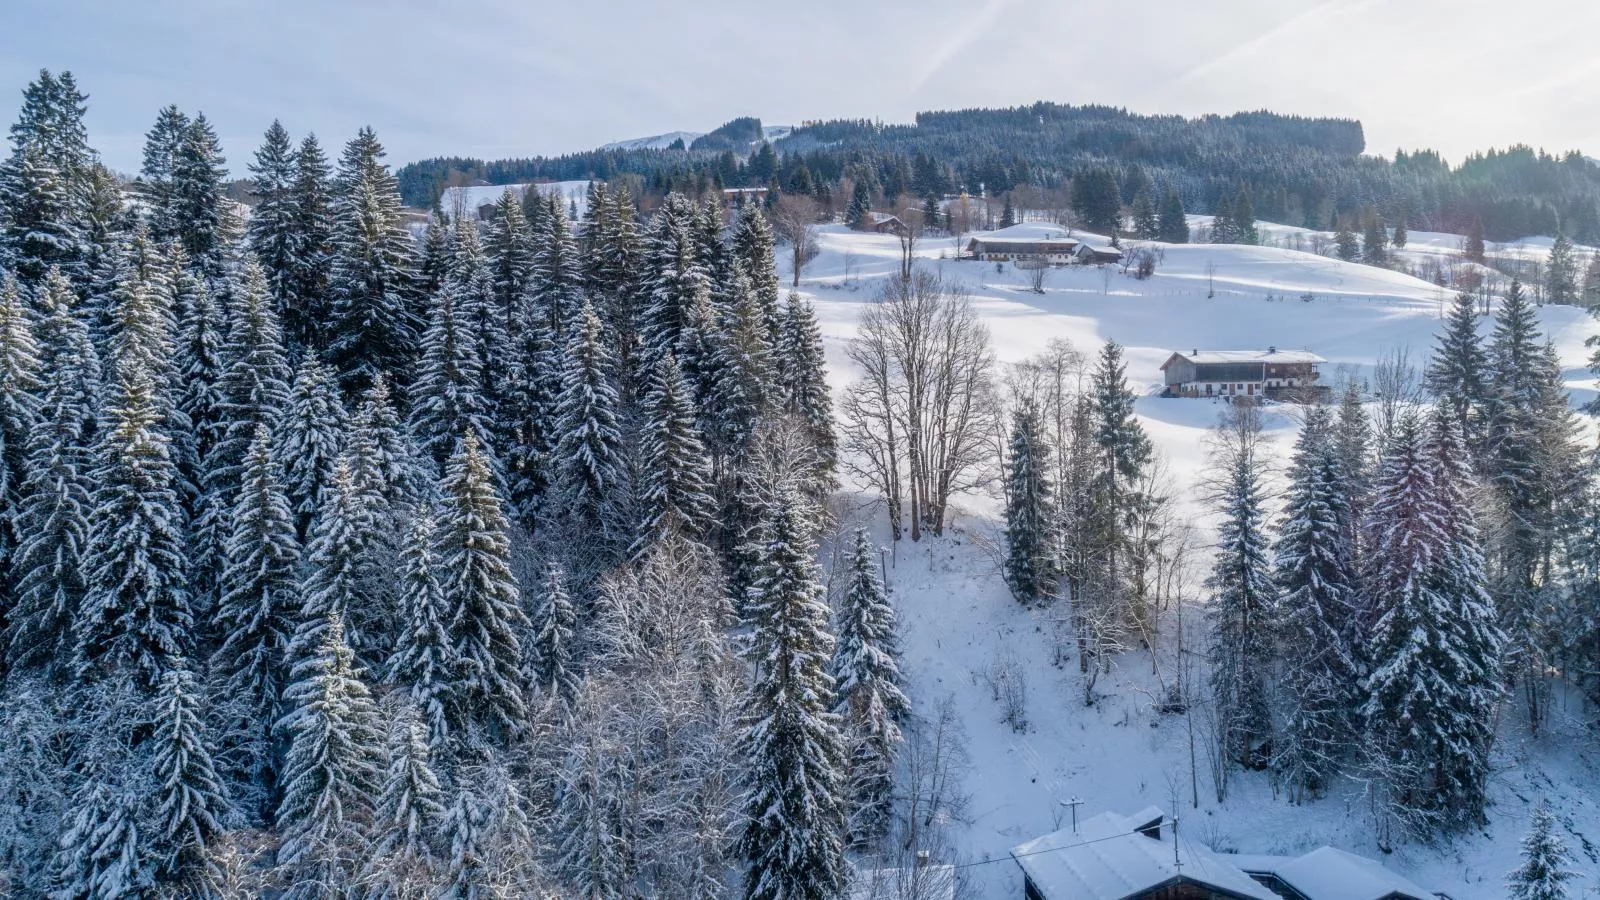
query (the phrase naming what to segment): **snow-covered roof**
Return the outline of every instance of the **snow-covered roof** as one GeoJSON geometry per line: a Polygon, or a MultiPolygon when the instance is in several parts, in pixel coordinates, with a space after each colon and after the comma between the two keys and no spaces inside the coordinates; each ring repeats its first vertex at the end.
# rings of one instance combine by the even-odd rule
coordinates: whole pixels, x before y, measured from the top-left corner
{"type": "Polygon", "coordinates": [[[1079,245],[1078,241],[1070,239],[1039,239],[974,238],[969,241],[969,248],[979,252],[1051,254],[1068,254],[1079,245]]]}
{"type": "Polygon", "coordinates": [[[1322,363],[1327,361],[1321,357],[1308,351],[1279,350],[1275,348],[1264,350],[1218,350],[1196,351],[1178,354],[1194,364],[1245,363],[1262,362],[1277,364],[1308,363],[1322,363]]]}
{"type": "Polygon", "coordinates": [[[1217,893],[1242,900],[1278,900],[1277,896],[1221,856],[1182,837],[1173,838],[1165,829],[1152,836],[1136,831],[1154,819],[1166,822],[1160,810],[1152,808],[1128,817],[1107,811],[1080,824],[1076,832],[1067,828],[1014,847],[1010,852],[1045,900],[1119,900],[1180,879],[1204,885],[1217,893]]]}
{"type": "Polygon", "coordinates": [[[1410,900],[1433,900],[1434,892],[1426,890],[1374,860],[1328,846],[1324,846],[1298,857],[1270,856],[1247,856],[1225,857],[1247,873],[1275,876],[1310,900],[1384,900],[1393,896],[1410,900]]]}
{"type": "Polygon", "coordinates": [[[957,881],[955,866],[934,864],[913,868],[889,868],[855,869],[846,900],[882,900],[889,897],[914,896],[922,900],[955,900],[957,881]]]}

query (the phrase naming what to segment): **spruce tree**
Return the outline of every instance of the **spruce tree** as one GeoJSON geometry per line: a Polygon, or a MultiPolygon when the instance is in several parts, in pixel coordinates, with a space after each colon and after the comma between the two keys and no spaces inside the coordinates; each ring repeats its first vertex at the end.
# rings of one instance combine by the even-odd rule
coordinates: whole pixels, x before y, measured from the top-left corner
{"type": "Polygon", "coordinates": [[[258,265],[247,264],[236,308],[232,310],[230,331],[222,353],[226,365],[217,386],[222,414],[228,424],[207,461],[207,489],[214,492],[225,507],[229,506],[240,482],[240,468],[259,426],[275,427],[289,400],[291,371],[285,356],[279,322],[266,286],[265,275],[258,265]]]}
{"type": "MultiPolygon", "coordinates": [[[[266,277],[269,290],[283,319],[303,312],[294,305],[301,220],[295,204],[296,158],[294,146],[287,130],[275,119],[249,168],[253,176],[252,194],[256,199],[246,230],[247,241],[266,277]]],[[[301,336],[302,326],[298,321],[291,325],[286,322],[286,330],[297,339],[301,336]]]]}
{"type": "Polygon", "coordinates": [[[1224,196],[1219,197],[1213,208],[1210,236],[1210,243],[1219,244],[1236,243],[1239,239],[1230,199],[1224,196]]]}
{"type": "Polygon", "coordinates": [[[1357,260],[1361,253],[1361,247],[1355,234],[1351,231],[1347,222],[1341,220],[1334,237],[1337,255],[1342,261],[1353,262],[1357,260]]]}
{"type": "Polygon", "coordinates": [[[832,478],[837,462],[837,443],[834,426],[831,394],[827,383],[822,335],[812,306],[797,294],[791,293],[786,301],[784,323],[776,354],[775,371],[776,387],[782,399],[782,408],[802,424],[810,440],[818,464],[816,479],[824,486],[832,478]]]}
{"type": "MultiPolygon", "coordinates": [[[[27,465],[13,522],[20,539],[10,565],[17,578],[6,638],[6,670],[43,667],[57,674],[69,668],[72,623],[87,587],[86,555],[91,514],[94,420],[101,390],[99,362],[85,325],[75,314],[72,287],[57,269],[46,278],[41,304],[43,315],[37,331],[38,370],[42,379],[36,422],[27,436],[27,465]]],[[[16,383],[8,376],[0,391],[16,383]]]]}
{"type": "Polygon", "coordinates": [[[1590,253],[1588,264],[1585,269],[1580,295],[1579,304],[1590,311],[1592,316],[1600,306],[1600,252],[1590,253]]]}
{"type": "Polygon", "coordinates": [[[295,663],[284,699],[291,709],[277,724],[291,735],[282,784],[283,799],[276,818],[283,840],[276,855],[280,863],[303,866],[316,877],[339,883],[340,852],[364,839],[370,829],[373,803],[381,788],[379,772],[383,742],[376,708],[354,662],[354,654],[345,642],[341,618],[332,614],[319,630],[321,636],[314,653],[295,663]]]}
{"type": "Polygon", "coordinates": [[[671,353],[661,359],[652,375],[643,403],[644,423],[641,441],[643,458],[639,491],[640,516],[631,553],[637,559],[670,535],[679,535],[690,540],[702,540],[711,524],[713,505],[710,489],[711,467],[695,420],[693,398],[671,353]]]}
{"type": "Polygon", "coordinates": [[[204,731],[202,698],[193,675],[182,664],[172,666],[162,677],[157,691],[153,735],[152,768],[157,790],[154,800],[157,828],[156,838],[162,851],[162,869],[171,876],[199,875],[205,864],[206,847],[222,835],[228,806],[204,731]]]}
{"type": "Polygon", "coordinates": [[[509,188],[502,193],[496,205],[496,215],[490,227],[486,248],[490,262],[495,298],[507,330],[514,328],[513,315],[526,289],[533,265],[531,241],[526,218],[515,193],[509,188]]]}
{"type": "Polygon", "coordinates": [[[1475,217],[1469,229],[1464,246],[1464,255],[1467,260],[1481,264],[1485,262],[1486,257],[1484,239],[1484,229],[1481,218],[1475,217]]]}
{"type": "Polygon", "coordinates": [[[331,209],[332,228],[329,279],[328,361],[338,370],[347,392],[365,389],[376,375],[385,374],[403,384],[414,356],[418,322],[412,238],[404,226],[397,182],[382,159],[386,153],[371,128],[364,128],[346,146],[339,163],[331,209]]]}
{"type": "Polygon", "coordinates": [[[743,261],[735,264],[730,296],[720,318],[703,334],[706,365],[703,369],[699,394],[701,427],[714,454],[722,460],[742,458],[749,450],[759,424],[781,398],[776,397],[772,347],[757,294],[745,272],[743,261]]]}
{"type": "Polygon", "coordinates": [[[518,633],[527,623],[511,568],[508,529],[489,463],[472,434],[466,434],[446,468],[435,545],[449,631],[448,663],[456,676],[451,695],[451,720],[469,742],[501,742],[520,729],[525,706],[518,672],[522,654],[518,633]]]}
{"type": "Polygon", "coordinates": [[[1242,183],[1238,188],[1231,207],[1232,229],[1238,243],[1253,244],[1259,243],[1259,239],[1253,202],[1248,187],[1242,183]]]}
{"type": "Polygon", "coordinates": [[[853,229],[862,229],[866,224],[868,215],[871,211],[871,188],[864,179],[857,178],[853,186],[851,199],[847,207],[845,220],[847,225],[853,229]]]}
{"type": "Polygon", "coordinates": [[[1368,640],[1369,672],[1364,682],[1362,714],[1370,747],[1391,767],[1389,790],[1394,810],[1415,830],[1418,816],[1448,829],[1482,822],[1493,711],[1499,694],[1499,660],[1502,638],[1495,625],[1494,603],[1488,594],[1475,523],[1466,499],[1467,475],[1462,466],[1464,451],[1452,416],[1436,410],[1428,436],[1414,414],[1404,415],[1385,450],[1369,515],[1370,563],[1365,585],[1376,620],[1368,640]]]}
{"type": "Polygon", "coordinates": [[[751,204],[740,210],[732,231],[732,247],[735,264],[742,264],[743,270],[750,283],[754,301],[761,314],[765,337],[770,350],[779,341],[782,322],[782,312],[780,308],[780,289],[775,260],[775,237],[766,217],[758,205],[751,204]]]}
{"type": "Polygon", "coordinates": [[[196,271],[209,278],[223,276],[227,241],[222,182],[227,173],[216,134],[202,112],[190,121],[172,155],[171,211],[174,218],[176,237],[196,271]]]}
{"type": "Polygon", "coordinates": [[[1056,516],[1050,447],[1035,404],[1026,399],[1013,414],[1009,451],[1009,468],[1005,482],[1007,555],[1004,562],[1004,577],[1014,597],[1020,602],[1028,604],[1054,597],[1059,567],[1060,539],[1056,516]]]}
{"type": "Polygon", "coordinates": [[[212,669],[222,677],[227,691],[248,713],[247,728],[255,732],[260,744],[254,748],[251,774],[261,787],[271,789],[275,772],[272,725],[282,714],[280,704],[290,665],[285,655],[302,602],[299,565],[301,548],[295,533],[292,511],[281,480],[281,470],[275,458],[270,431],[262,424],[244,461],[241,486],[228,518],[230,529],[225,546],[226,566],[221,574],[220,600],[216,613],[221,645],[212,659],[212,669]]]}
{"type": "Polygon", "coordinates": [[[174,171],[179,148],[189,129],[190,119],[175,106],[170,105],[161,110],[154,125],[147,134],[138,186],[149,211],[148,218],[152,238],[163,243],[178,239],[178,220],[174,184],[174,171]]]}
{"type": "Polygon", "coordinates": [[[1362,253],[1363,261],[1370,265],[1382,266],[1388,262],[1388,235],[1382,219],[1374,209],[1369,209],[1365,214],[1366,223],[1362,238],[1362,253]]]}
{"type": "Polygon", "coordinates": [[[386,665],[386,681],[401,686],[425,723],[430,746],[440,747],[450,732],[448,715],[453,676],[449,617],[434,554],[435,524],[431,514],[421,512],[413,518],[402,552],[399,619],[400,627],[393,652],[386,665]]]}
{"type": "Polygon", "coordinates": [[[574,638],[577,622],[577,614],[568,592],[565,573],[559,565],[547,563],[532,613],[529,646],[529,680],[535,690],[543,696],[571,703],[575,698],[580,684],[576,667],[574,638]]]}
{"type": "Polygon", "coordinates": [[[1226,444],[1219,461],[1221,469],[1217,500],[1222,519],[1217,550],[1206,586],[1213,596],[1207,615],[1211,633],[1207,657],[1211,666],[1210,685],[1218,711],[1223,753],[1236,762],[1249,765],[1260,746],[1271,741],[1273,726],[1268,692],[1272,649],[1271,640],[1280,610],[1278,590],[1272,576],[1270,549],[1265,535],[1261,459],[1258,454],[1259,414],[1254,406],[1232,408],[1223,424],[1226,444]]]}
{"type": "Polygon", "coordinates": [[[1007,193],[1005,197],[1004,204],[999,224],[999,228],[1003,229],[1011,227],[1018,223],[1017,214],[1011,193],[1007,193]]]}
{"type": "Polygon", "coordinates": [[[214,460],[212,454],[225,437],[227,426],[221,383],[225,367],[225,320],[214,293],[185,272],[181,277],[195,287],[179,312],[179,330],[174,362],[178,384],[177,410],[188,423],[182,458],[189,471],[185,471],[185,499],[190,522],[191,584],[197,597],[213,598],[223,554],[221,548],[227,532],[225,498],[214,492],[210,474],[214,460]]]}
{"type": "Polygon", "coordinates": [[[12,567],[20,537],[17,518],[28,470],[29,437],[38,424],[40,412],[40,358],[29,315],[16,280],[8,274],[0,284],[0,600],[0,625],[10,613],[12,583],[26,573],[12,567]]]}
{"type": "Polygon", "coordinates": [[[1563,229],[1558,226],[1546,265],[1546,298],[1549,303],[1565,305],[1575,304],[1579,297],[1579,280],[1578,263],[1572,241],[1566,235],[1563,229]]]}
{"type": "MultiPolygon", "coordinates": [[[[1134,413],[1135,396],[1127,384],[1121,346],[1112,341],[1104,346],[1091,377],[1091,439],[1094,446],[1092,465],[1095,474],[1090,485],[1090,513],[1093,541],[1103,559],[1102,570],[1106,586],[1118,592],[1125,575],[1125,553],[1132,538],[1128,533],[1128,515],[1144,502],[1136,487],[1151,459],[1154,448],[1134,413]]],[[[1130,608],[1122,611],[1136,618],[1145,615],[1146,609],[1130,608]]]]}
{"type": "Polygon", "coordinates": [[[412,502],[429,495],[432,489],[431,478],[409,433],[402,423],[392,401],[387,378],[379,376],[366,391],[352,419],[346,455],[353,475],[363,490],[375,493],[391,506],[412,502]]]}
{"type": "Polygon", "coordinates": [[[828,670],[837,688],[832,711],[841,717],[849,754],[846,795],[851,843],[858,849],[867,849],[887,832],[893,809],[894,754],[903,737],[900,728],[910,714],[910,703],[900,688],[895,613],[878,573],[879,559],[865,529],[856,529],[851,552],[848,587],[838,617],[838,642],[828,670]]]}
{"type": "Polygon", "coordinates": [[[57,267],[81,279],[85,271],[86,245],[69,186],[54,160],[41,148],[26,145],[0,167],[0,263],[9,265],[16,276],[31,289],[41,284],[50,268],[57,267]]]}
{"type": "Polygon", "coordinates": [[[73,795],[53,860],[55,889],[50,896],[78,900],[107,900],[149,893],[154,887],[154,873],[140,825],[140,797],[133,791],[105,783],[111,778],[95,772],[73,795]]]}
{"type": "Polygon", "coordinates": [[[698,379],[700,369],[695,350],[695,331],[700,311],[708,307],[713,287],[710,276],[703,266],[693,230],[697,215],[693,203],[680,194],[668,195],[652,222],[646,265],[650,272],[647,298],[640,312],[641,371],[649,373],[666,353],[675,353],[688,378],[698,379]]]}
{"type": "Polygon", "coordinates": [[[850,875],[844,855],[843,769],[846,761],[837,717],[829,711],[834,699],[834,681],[826,669],[835,644],[827,629],[828,610],[816,572],[805,501],[791,488],[782,487],[768,510],[760,563],[745,603],[754,626],[749,655],[756,668],[746,704],[746,731],[739,746],[748,762],[749,786],[744,802],[750,819],[735,849],[749,864],[744,893],[746,900],[821,900],[841,894],[850,875]]]}
{"type": "Polygon", "coordinates": [[[494,444],[489,413],[482,391],[484,368],[478,345],[468,325],[465,306],[467,292],[464,286],[452,278],[432,298],[429,324],[422,340],[422,357],[417,377],[412,387],[411,427],[421,450],[440,465],[452,455],[463,435],[472,434],[482,448],[492,448],[494,444]]]}
{"type": "Polygon", "coordinates": [[[1286,708],[1273,756],[1273,768],[1287,783],[1293,800],[1318,796],[1326,788],[1355,733],[1352,713],[1358,697],[1359,662],[1357,658],[1353,560],[1346,526],[1351,514],[1342,486],[1330,415],[1323,407],[1312,408],[1296,445],[1289,490],[1276,547],[1276,583],[1281,599],[1275,656],[1283,661],[1286,708]]]}
{"type": "Polygon", "coordinates": [[[290,189],[290,200],[295,216],[291,257],[291,278],[285,294],[282,316],[289,340],[300,348],[320,350],[326,346],[331,309],[328,295],[330,260],[333,240],[329,164],[315,135],[307,135],[301,142],[294,158],[294,180],[290,189]]]}
{"type": "Polygon", "coordinates": [[[404,706],[389,724],[387,740],[387,765],[375,810],[374,837],[378,853],[388,858],[384,864],[386,869],[396,861],[425,862],[431,858],[444,815],[439,780],[431,764],[430,747],[422,721],[414,707],[404,706]]]}
{"type": "Polygon", "coordinates": [[[1169,187],[1164,193],[1158,223],[1158,239],[1168,243],[1187,243],[1189,239],[1189,230],[1181,196],[1175,188],[1169,187]]]}
{"type": "MultiPolygon", "coordinates": [[[[576,316],[584,302],[582,261],[565,212],[556,196],[546,198],[537,229],[530,220],[533,249],[532,266],[528,288],[531,301],[542,312],[545,325],[551,332],[554,341],[565,341],[569,325],[577,321],[576,316]]],[[[544,196],[530,188],[530,201],[544,196]]]]}
{"type": "Polygon", "coordinates": [[[183,520],[168,436],[162,431],[153,378],[136,366],[119,366],[118,382],[107,401],[93,476],[95,487],[87,560],[88,585],[75,625],[79,677],[87,681],[112,671],[132,675],[147,686],[153,686],[174,658],[182,657],[190,644],[192,623],[184,549],[183,520]]]}
{"type": "Polygon", "coordinates": [[[334,465],[341,453],[348,420],[332,370],[309,356],[300,367],[277,426],[275,444],[284,487],[295,516],[296,533],[304,540],[318,510],[322,508],[334,465]]]}
{"type": "Polygon", "coordinates": [[[603,340],[601,322],[586,302],[566,348],[562,380],[554,418],[557,437],[555,456],[559,488],[571,522],[577,529],[602,537],[613,537],[615,505],[619,502],[623,476],[621,440],[617,422],[618,395],[613,382],[611,354],[603,340]]]}
{"type": "Polygon", "coordinates": [[[1151,194],[1151,186],[1147,180],[1140,188],[1134,199],[1131,209],[1134,233],[1139,238],[1149,240],[1160,236],[1160,225],[1154,200],[1151,194]]]}
{"type": "Polygon", "coordinates": [[[379,576],[375,569],[374,547],[378,538],[376,518],[367,493],[353,479],[348,459],[338,459],[324,494],[325,504],[319,511],[304,551],[305,571],[301,612],[287,653],[293,666],[320,647],[322,631],[330,617],[338,617],[347,642],[367,667],[387,658],[391,629],[389,612],[377,595],[379,576]]]}
{"type": "Polygon", "coordinates": [[[1571,895],[1566,884],[1579,874],[1569,869],[1571,858],[1562,839],[1555,831],[1556,821],[1546,801],[1541,801],[1533,808],[1529,830],[1522,842],[1522,863],[1507,876],[1506,889],[1511,900],[1565,900],[1571,895]]]}
{"type": "Polygon", "coordinates": [[[1471,428],[1485,401],[1484,386],[1486,359],[1478,338],[1476,305],[1471,295],[1463,292],[1457,295],[1426,373],[1428,389],[1433,395],[1449,404],[1464,432],[1471,428]]]}

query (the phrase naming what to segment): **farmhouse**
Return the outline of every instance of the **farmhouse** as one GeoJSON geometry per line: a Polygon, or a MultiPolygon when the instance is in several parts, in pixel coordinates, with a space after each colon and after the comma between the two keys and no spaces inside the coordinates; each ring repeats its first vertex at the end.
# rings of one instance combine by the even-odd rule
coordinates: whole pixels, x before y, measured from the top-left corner
{"type": "Polygon", "coordinates": [[[978,261],[1013,262],[1046,262],[1062,266],[1072,261],[1076,252],[1081,245],[1079,241],[1068,239],[1013,239],[973,238],[967,243],[967,255],[978,261]]]}
{"type": "Polygon", "coordinates": [[[1319,365],[1327,361],[1315,354],[1305,351],[1282,351],[1270,346],[1266,351],[1248,350],[1193,351],[1189,354],[1175,353],[1161,366],[1165,379],[1164,397],[1259,397],[1267,399],[1305,399],[1326,400],[1331,392],[1328,386],[1319,384],[1319,365]]]}
{"type": "Polygon", "coordinates": [[[902,219],[891,214],[873,211],[868,211],[862,221],[859,230],[882,234],[903,234],[908,230],[902,219]]]}
{"type": "Polygon", "coordinates": [[[743,187],[741,188],[723,188],[722,193],[722,204],[725,210],[741,207],[748,203],[764,203],[769,189],[765,187],[743,187]]]}
{"type": "Polygon", "coordinates": [[[1074,252],[1074,258],[1082,265],[1113,264],[1120,262],[1123,257],[1123,250],[1113,247],[1094,247],[1085,243],[1079,245],[1074,252]]]}

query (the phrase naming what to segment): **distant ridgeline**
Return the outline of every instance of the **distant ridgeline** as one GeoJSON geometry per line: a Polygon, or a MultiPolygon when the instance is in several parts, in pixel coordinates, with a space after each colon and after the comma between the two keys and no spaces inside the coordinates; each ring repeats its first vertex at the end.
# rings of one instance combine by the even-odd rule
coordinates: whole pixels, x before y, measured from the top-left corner
{"type": "Polygon", "coordinates": [[[1398,152],[1393,158],[1366,156],[1362,125],[1355,120],[1298,117],[1264,111],[1197,117],[1135,115],[1119,108],[1040,103],[1025,107],[919,113],[914,124],[895,125],[863,120],[826,121],[798,128],[770,145],[763,143],[760,119],[738,118],[686,146],[666,149],[603,149],[560,156],[490,161],[442,157],[408,164],[397,172],[406,203],[426,207],[450,183],[633,178],[644,193],[701,192],[716,186],[763,186],[816,191],[848,178],[867,181],[877,197],[925,198],[962,190],[999,195],[1022,185],[1058,190],[1084,169],[1107,168],[1117,177],[1125,203],[1149,180],[1159,189],[1174,186],[1190,211],[1211,211],[1220,197],[1234,198],[1241,184],[1249,190],[1257,217],[1326,230],[1338,220],[1371,208],[1392,224],[1403,219],[1409,228],[1467,233],[1478,218],[1489,241],[1553,233],[1558,225],[1579,242],[1600,242],[1600,166],[1575,152],[1557,157],[1522,146],[1475,155],[1452,169],[1434,151],[1398,152]]]}

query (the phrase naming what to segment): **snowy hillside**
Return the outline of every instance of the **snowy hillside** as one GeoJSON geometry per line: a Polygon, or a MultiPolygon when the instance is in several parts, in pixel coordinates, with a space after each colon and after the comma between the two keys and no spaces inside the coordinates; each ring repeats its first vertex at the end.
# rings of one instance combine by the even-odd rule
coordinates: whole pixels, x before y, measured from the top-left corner
{"type": "MultiPolygon", "coordinates": [[[[686,148],[706,133],[680,130],[644,137],[617,141],[605,144],[599,149],[604,150],[621,150],[625,151],[655,149],[666,149],[680,139],[686,148]]],[[[790,135],[795,130],[794,126],[782,125],[763,126],[762,136],[765,141],[774,142],[790,135]]]]}
{"type": "MultiPolygon", "coordinates": [[[[1217,804],[1202,756],[1197,783],[1190,784],[1190,742],[1183,717],[1158,715],[1152,701],[1173,678],[1171,633],[1159,640],[1155,653],[1131,650],[1095,688],[1101,702],[1086,708],[1077,664],[1055,667],[1051,614],[1024,610],[1012,600],[999,576],[993,498],[972,497],[945,539],[900,543],[890,577],[900,610],[912,698],[923,715],[952,696],[970,741],[969,822],[959,827],[957,843],[973,866],[966,870],[985,898],[1021,897],[1020,875],[1007,849],[1062,826],[1068,799],[1081,798],[1083,815],[1158,805],[1183,817],[1184,832],[1223,852],[1298,853],[1326,844],[1376,858],[1424,886],[1460,900],[1503,897],[1503,874],[1512,867],[1535,799],[1550,797],[1582,868],[1600,872],[1600,761],[1580,721],[1581,701],[1571,697],[1552,717],[1552,727],[1534,741],[1508,703],[1495,752],[1489,828],[1442,847],[1406,845],[1385,857],[1373,842],[1356,785],[1344,785],[1310,806],[1291,806],[1257,772],[1238,777],[1225,804],[1217,804]],[[1018,734],[1002,722],[986,676],[999,663],[1026,674],[1028,730],[1018,734]]],[[[1175,349],[1308,349],[1330,360],[1324,376],[1369,372],[1382,354],[1405,347],[1419,367],[1430,351],[1448,292],[1412,276],[1278,247],[1169,245],[1154,277],[1142,282],[1113,268],[1052,269],[1041,296],[1012,266],[956,260],[954,239],[927,239],[917,250],[924,263],[968,287],[990,330],[999,360],[1015,363],[1060,337],[1090,354],[1107,338],[1127,346],[1128,378],[1145,392],[1136,409],[1168,467],[1179,499],[1205,528],[1196,488],[1205,464],[1206,437],[1221,408],[1215,401],[1158,398],[1161,364],[1175,349]]],[[[828,359],[836,392],[854,376],[843,352],[862,308],[900,261],[897,238],[828,226],[819,235],[822,254],[804,270],[801,291],[813,298],[828,341],[828,359]]],[[[1560,353],[1575,404],[1594,396],[1584,340],[1598,328],[1584,312],[1570,307],[1544,307],[1539,320],[1560,353]]],[[[1268,438],[1282,457],[1297,433],[1293,409],[1275,406],[1267,417],[1268,438]]],[[[1411,253],[1448,252],[1450,236],[1413,235],[1411,253]]],[[[1043,236],[1061,229],[1030,222],[1005,231],[1006,236],[1043,236]]],[[[879,541],[887,543],[881,513],[862,500],[855,515],[878,526],[879,541]]],[[[1209,554],[1201,548],[1193,567],[1202,570],[1209,554]]],[[[1600,889],[1591,873],[1582,890],[1600,889]]]]}

